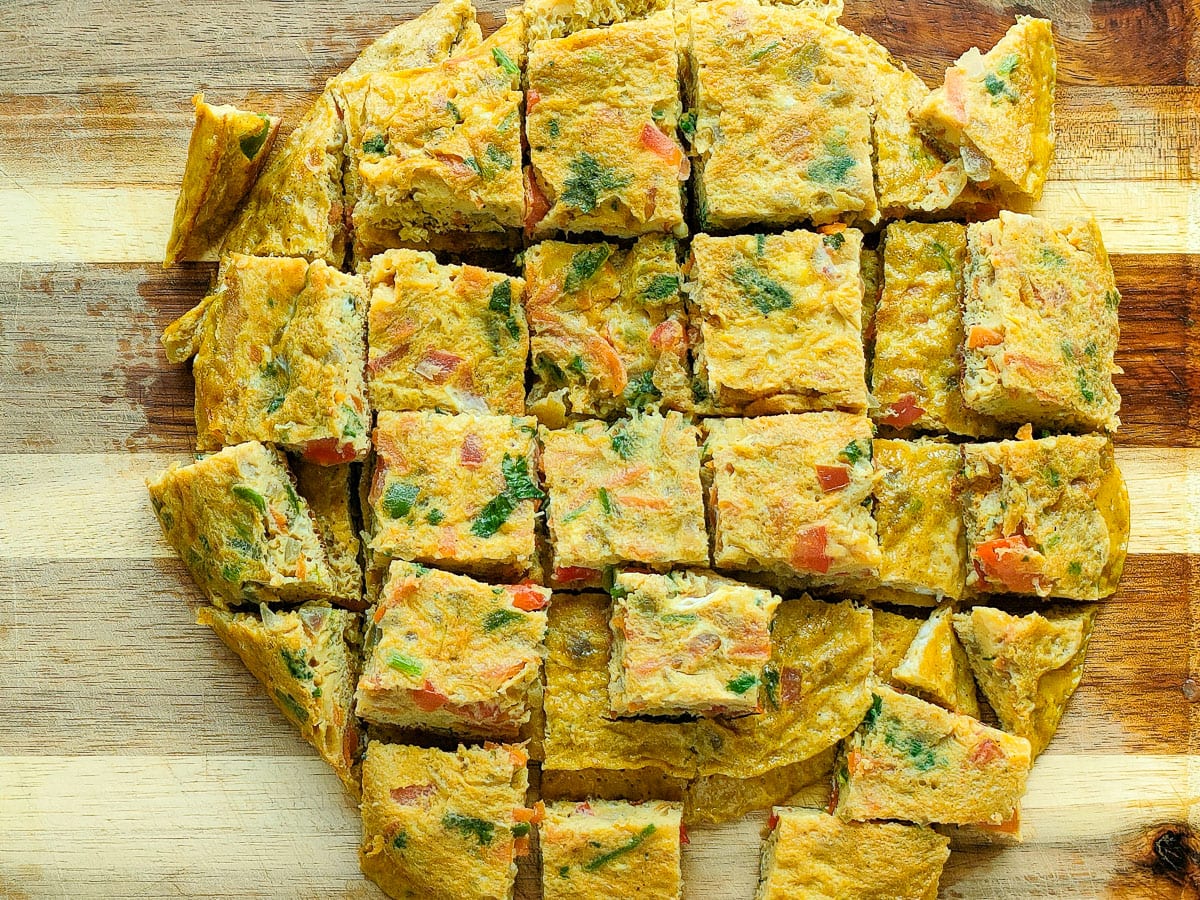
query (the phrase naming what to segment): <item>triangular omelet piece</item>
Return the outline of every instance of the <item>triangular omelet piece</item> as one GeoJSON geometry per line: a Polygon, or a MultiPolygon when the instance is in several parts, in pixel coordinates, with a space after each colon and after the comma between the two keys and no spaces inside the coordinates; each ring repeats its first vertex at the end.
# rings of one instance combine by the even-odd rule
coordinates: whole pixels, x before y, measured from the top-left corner
{"type": "Polygon", "coordinates": [[[978,607],[953,617],[954,628],[963,644],[972,670],[979,685],[1005,730],[1028,739],[1036,756],[1048,745],[1062,717],[1066,703],[1077,687],[1082,676],[1084,659],[1096,613],[1096,606],[1053,607],[1041,613],[1017,616],[990,607],[978,607]]]}
{"type": "Polygon", "coordinates": [[[874,650],[873,669],[875,676],[881,680],[894,686],[899,687],[893,678],[893,670],[904,658],[907,651],[924,623],[920,619],[880,609],[872,608],[872,625],[874,650]]]}
{"type": "Polygon", "coordinates": [[[292,610],[276,612],[261,604],[259,614],[225,611],[208,605],[200,608],[196,621],[212,628],[221,640],[235,652],[267,690],[272,700],[337,774],[354,797],[360,795],[359,762],[362,733],[352,708],[358,672],[359,615],[312,601],[292,610]]]}
{"type": "Polygon", "coordinates": [[[980,710],[976,696],[975,686],[966,654],[955,633],[952,622],[953,605],[945,604],[936,609],[920,628],[899,664],[893,668],[891,681],[906,689],[911,689],[924,698],[954,712],[979,718],[980,710]]]}

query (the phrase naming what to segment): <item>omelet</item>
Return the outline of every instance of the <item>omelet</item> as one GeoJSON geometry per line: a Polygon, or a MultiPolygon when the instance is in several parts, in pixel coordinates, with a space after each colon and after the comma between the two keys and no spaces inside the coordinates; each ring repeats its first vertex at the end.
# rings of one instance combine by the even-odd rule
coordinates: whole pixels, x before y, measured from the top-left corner
{"type": "Polygon", "coordinates": [[[364,649],[366,662],[356,692],[357,713],[369,722],[466,736],[515,739],[530,719],[532,685],[540,679],[550,590],[532,585],[491,586],[466,577],[398,561],[391,564],[381,595],[370,614],[364,649]]]}
{"type": "Polygon", "coordinates": [[[646,18],[660,12],[673,10],[674,4],[669,0],[524,0],[523,9],[526,20],[527,36],[530,45],[543,40],[564,37],[583,30],[646,18]]]}
{"type": "Polygon", "coordinates": [[[175,465],[147,482],[152,504],[168,543],[179,553],[204,595],[217,606],[227,607],[246,602],[275,601],[294,602],[327,596],[332,591],[332,574],[307,501],[296,492],[283,455],[259,443],[244,443],[204,457],[188,465],[175,465]]]}
{"type": "Polygon", "coordinates": [[[541,463],[550,502],[547,520],[553,563],[552,584],[568,586],[597,586],[604,569],[624,563],[640,563],[663,571],[678,565],[708,565],[708,546],[700,472],[699,430],[674,411],[664,416],[643,413],[610,424],[592,419],[561,430],[540,429],[541,463]]]}
{"type": "Polygon", "coordinates": [[[1111,376],[1121,371],[1113,359],[1119,339],[1118,309],[1120,298],[1098,226],[1092,216],[1055,222],[1003,211],[997,219],[968,226],[969,255],[964,306],[965,331],[963,397],[968,407],[1003,422],[1060,430],[1116,431],[1120,398],[1111,376]]]}
{"type": "Polygon", "coordinates": [[[524,310],[524,280],[472,266],[439,264],[432,253],[395,248],[373,258],[367,278],[370,294],[367,368],[372,406],[377,409],[396,410],[439,409],[451,413],[525,414],[525,376],[529,339],[524,310]]]}
{"type": "Polygon", "coordinates": [[[705,465],[711,475],[709,510],[713,520],[713,563],[719,568],[764,572],[809,583],[837,583],[852,579],[874,579],[882,564],[875,521],[869,502],[877,478],[871,462],[871,426],[866,416],[837,412],[820,412],[744,419],[710,419],[705,421],[707,455],[705,465]]]}
{"type": "Polygon", "coordinates": [[[960,388],[964,334],[962,307],[967,241],[967,226],[952,222],[929,223],[893,222],[887,227],[884,237],[882,291],[876,313],[872,393],[879,407],[871,412],[877,423],[892,429],[950,433],[975,437],[997,433],[997,425],[965,406],[960,388]]]}
{"type": "Polygon", "coordinates": [[[966,648],[967,659],[984,694],[1005,730],[1028,739],[1035,757],[1046,748],[1058,727],[1067,702],[1079,684],[1097,609],[1089,606],[1053,607],[1041,613],[1017,616],[993,608],[977,607],[954,616],[952,625],[966,648]]]}
{"type": "Polygon", "coordinates": [[[193,96],[194,121],[181,188],[176,202],[172,229],[164,257],[164,268],[183,260],[194,261],[213,257],[239,204],[256,179],[273,145],[280,123],[277,117],[241,110],[229,105],[215,106],[206,103],[201,92],[193,96]]]}
{"type": "Polygon", "coordinates": [[[845,744],[837,775],[837,815],[850,820],[898,819],[921,824],[1003,824],[1015,814],[1024,791],[1032,759],[1029,741],[989,727],[968,716],[953,713],[918,698],[876,684],[865,719],[845,744]]]}
{"type": "Polygon", "coordinates": [[[973,593],[1014,593],[1085,600],[1096,600],[1114,593],[1123,568],[1129,536],[1129,505],[1124,482],[1115,463],[1111,441],[1102,435],[1064,436],[963,446],[965,483],[963,506],[969,564],[966,586],[973,593]]]}
{"type": "Polygon", "coordinates": [[[163,333],[170,360],[180,362],[195,354],[197,444],[202,451],[253,440],[277,444],[323,466],[363,459],[369,447],[369,413],[364,382],[366,289],[361,278],[341,273],[324,262],[233,255],[223,259],[214,292],[163,333]]]}
{"type": "Polygon", "coordinates": [[[357,482],[357,474],[351,465],[321,466],[300,458],[293,464],[299,494],[308,501],[314,523],[326,553],[331,577],[330,600],[338,605],[357,610],[365,608],[363,597],[363,571],[360,563],[361,541],[355,518],[353,489],[357,482]]]}
{"type": "Polygon", "coordinates": [[[482,415],[450,415],[432,411],[410,412],[382,411],[378,416],[374,436],[375,459],[363,512],[369,539],[367,550],[371,569],[392,557],[504,581],[519,582],[537,569],[534,525],[536,509],[546,496],[539,485],[534,437],[535,419],[482,415]]]}
{"type": "Polygon", "coordinates": [[[680,291],[681,280],[674,238],[643,235],[627,250],[610,243],[577,244],[548,240],[529,247],[523,257],[531,340],[532,380],[527,408],[549,427],[556,428],[578,418],[610,418],[632,409],[690,409],[692,397],[688,358],[687,317],[680,291]]]}
{"type": "Polygon", "coordinates": [[[844,821],[822,811],[802,808],[776,807],[772,813],[762,851],[760,882],[754,900],[936,900],[942,869],[950,854],[947,840],[929,827],[889,822],[864,823],[844,821]]]}
{"type": "Polygon", "coordinates": [[[626,801],[584,800],[577,802],[560,802],[548,804],[543,822],[538,826],[542,861],[542,887],[544,900],[608,900],[619,897],[635,897],[650,900],[680,900],[684,894],[681,870],[681,805],[656,799],[634,805],[626,801]]]}
{"type": "Polygon", "coordinates": [[[893,679],[893,670],[901,662],[925,621],[923,620],[873,607],[872,612],[873,642],[873,673],[878,679],[895,687],[903,689],[901,685],[896,684],[893,679]]]}
{"type": "Polygon", "coordinates": [[[619,716],[731,715],[759,713],[766,696],[762,687],[764,667],[771,656],[771,626],[780,598],[767,591],[701,571],[685,570],[663,575],[623,571],[616,576],[612,590],[614,601],[610,622],[613,638],[610,662],[609,693],[612,713],[619,716]]]}
{"type": "Polygon", "coordinates": [[[686,289],[692,311],[696,376],[711,404],[698,403],[698,410],[751,415],[825,409],[864,411],[868,403],[862,335],[863,282],[860,273],[861,233],[852,228],[824,234],[798,230],[776,235],[697,236],[692,242],[686,289]]]}
{"type": "Polygon", "coordinates": [[[1024,195],[1039,200],[1055,150],[1054,102],[1056,75],[1056,53],[1050,20],[1020,15],[1001,41],[985,55],[973,47],[947,70],[944,85],[930,93],[913,112],[917,125],[946,148],[959,151],[969,178],[983,187],[1024,195]]]}
{"type": "Polygon", "coordinates": [[[580,31],[565,37],[534,42],[530,48],[527,76],[526,127],[530,151],[529,187],[532,195],[526,229],[537,235],[596,232],[618,238],[665,232],[681,237],[687,235],[682,187],[690,173],[690,164],[676,129],[682,113],[673,16],[669,10],[641,19],[580,31]]]}
{"type": "Polygon", "coordinates": [[[321,602],[307,602],[291,611],[273,611],[264,603],[260,605],[258,614],[230,611],[203,605],[197,613],[197,623],[211,627],[220,639],[235,652],[266,689],[274,703],[337,774],[349,792],[356,797],[360,795],[359,762],[363,733],[353,711],[354,687],[358,675],[359,661],[360,616],[321,602]]]}
{"type": "Polygon", "coordinates": [[[697,777],[689,782],[684,797],[684,821],[689,824],[716,824],[735,821],[749,813],[783,803],[798,805],[800,800],[810,798],[822,807],[827,806],[830,783],[836,756],[835,747],[829,747],[807,760],[782,766],[748,778],[717,774],[697,777]]]}
{"type": "Polygon", "coordinates": [[[538,814],[524,805],[528,788],[527,755],[519,745],[459,746],[455,752],[370,741],[363,764],[362,843],[358,854],[363,873],[395,900],[462,900],[466,897],[505,900],[512,897],[517,870],[516,856],[528,854],[531,828],[538,814]]]}
{"type": "Polygon", "coordinates": [[[967,655],[956,634],[952,622],[955,607],[948,603],[938,607],[922,625],[904,655],[891,672],[891,683],[902,690],[906,690],[949,710],[978,719],[981,713],[976,696],[975,682],[967,655]]]}

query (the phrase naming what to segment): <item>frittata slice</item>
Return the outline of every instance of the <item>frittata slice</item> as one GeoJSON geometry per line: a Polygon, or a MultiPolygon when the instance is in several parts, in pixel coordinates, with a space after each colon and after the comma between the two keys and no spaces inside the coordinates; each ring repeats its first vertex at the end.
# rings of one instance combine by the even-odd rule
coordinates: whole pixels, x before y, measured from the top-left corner
{"type": "Polygon", "coordinates": [[[529,411],[549,427],[562,427],[567,421],[582,418],[609,418],[631,409],[660,408],[687,410],[692,399],[688,362],[687,319],[680,292],[681,280],[674,238],[643,235],[628,251],[610,243],[574,244],[548,240],[526,249],[524,268],[534,376],[528,398],[529,411]]]}
{"type": "Polygon", "coordinates": [[[734,715],[760,712],[764,701],[763,670],[771,655],[771,625],[781,599],[765,589],[751,587],[710,573],[688,570],[662,575],[623,571],[616,576],[612,591],[614,602],[610,623],[613,636],[609,690],[612,712],[617,715],[734,715]]]}
{"type": "Polygon", "coordinates": [[[372,407],[383,410],[439,409],[447,412],[523,415],[525,411],[525,373],[529,339],[523,307],[524,281],[470,265],[440,265],[431,253],[393,248],[371,260],[368,281],[370,296],[367,369],[372,407]]]}
{"type": "Polygon", "coordinates": [[[372,567],[392,557],[515,583],[527,577],[537,566],[534,526],[536,507],[546,497],[539,486],[534,437],[535,419],[478,415],[449,415],[432,411],[410,412],[379,412],[374,435],[375,456],[372,477],[364,506],[364,523],[369,533],[368,553],[372,567]]]}
{"type": "Polygon", "coordinates": [[[261,603],[259,613],[231,612],[209,606],[199,608],[197,623],[211,627],[221,640],[241,658],[253,675],[263,684],[274,703],[335,771],[349,792],[359,797],[359,761],[362,730],[353,712],[354,687],[358,673],[359,615],[321,603],[309,602],[289,611],[273,611],[261,603]]]}
{"type": "Polygon", "coordinates": [[[1100,232],[1093,217],[1053,222],[1003,210],[997,219],[968,226],[969,258],[964,306],[965,341],[962,392],[966,404],[976,411],[1014,425],[1028,422],[1045,428],[1113,432],[1118,428],[1120,399],[1111,377],[1120,371],[1113,360],[1119,337],[1118,309],[1120,298],[1100,232]]]}
{"type": "Polygon", "coordinates": [[[877,679],[902,689],[893,679],[893,670],[901,662],[924,623],[923,620],[873,607],[872,612],[873,656],[873,673],[877,679]]]}
{"type": "Polygon", "coordinates": [[[619,897],[636,897],[643,900],[680,900],[684,894],[681,867],[681,804],[657,800],[636,804],[621,801],[587,800],[580,802],[560,802],[547,805],[544,820],[538,829],[542,856],[542,883],[544,900],[608,900],[619,897]]]}
{"type": "Polygon", "coordinates": [[[1032,759],[1029,741],[1014,736],[883,685],[875,685],[868,714],[844,746],[843,758],[837,773],[838,816],[853,820],[897,819],[922,824],[1003,824],[1014,815],[1024,791],[1032,759]]]}
{"type": "Polygon", "coordinates": [[[902,659],[892,670],[891,681],[896,687],[913,693],[951,711],[976,718],[980,718],[980,709],[976,696],[975,683],[967,655],[956,634],[952,622],[954,611],[953,604],[943,604],[937,608],[920,628],[902,659]]]}
{"type": "Polygon", "coordinates": [[[625,563],[638,563],[664,571],[678,565],[708,565],[708,548],[700,470],[699,431],[680,414],[673,412],[666,415],[638,414],[610,425],[600,421],[587,421],[559,430],[541,429],[542,463],[550,504],[547,518],[554,568],[551,580],[556,585],[597,586],[605,568],[625,563]]]}
{"type": "Polygon", "coordinates": [[[1070,697],[1078,686],[1097,609],[1093,606],[1053,607],[1042,613],[1017,616],[993,608],[977,607],[954,616],[953,625],[966,650],[967,658],[981,689],[1005,730],[1028,739],[1036,756],[1046,748],[1058,727],[1070,697]]]}
{"type": "Polygon", "coordinates": [[[944,147],[960,151],[968,177],[986,188],[994,187],[1039,199],[1055,150],[1054,103],[1057,59],[1050,20],[1020,15],[999,43],[985,54],[973,47],[947,70],[944,85],[930,93],[914,111],[916,123],[944,147]]]}
{"type": "Polygon", "coordinates": [[[211,602],[222,607],[266,600],[292,602],[326,596],[332,589],[332,575],[307,502],[295,490],[283,455],[259,443],[247,443],[225,449],[186,465],[175,465],[147,482],[152,504],[168,543],[180,554],[198,586],[211,602]]]}
{"type": "Polygon", "coordinates": [[[181,188],[175,206],[174,219],[164,258],[164,268],[182,260],[191,261],[213,258],[238,205],[257,177],[273,145],[280,123],[277,117],[240,110],[230,105],[214,106],[206,103],[201,92],[193,96],[194,121],[181,188]]]}
{"type": "Polygon", "coordinates": [[[777,807],[772,811],[762,851],[760,882],[754,900],[936,900],[941,873],[950,853],[947,839],[928,827],[888,822],[848,822],[816,809],[777,807]]]}
{"type": "Polygon", "coordinates": [[[299,493],[308,502],[315,526],[326,553],[331,577],[331,587],[328,598],[335,604],[357,610],[365,608],[363,597],[363,571],[360,563],[361,541],[356,521],[354,496],[358,473],[352,465],[322,466],[300,458],[293,464],[299,493]]]}
{"type": "Polygon", "coordinates": [[[1064,436],[963,446],[965,485],[962,497],[969,563],[966,588],[975,593],[1015,593],[1083,600],[1096,600],[1115,592],[1124,563],[1129,533],[1129,499],[1109,439],[1100,435],[1064,436]]]}
{"type": "Polygon", "coordinates": [[[527,755],[521,747],[508,745],[460,746],[455,752],[370,741],[363,764],[362,843],[359,854],[362,872],[394,900],[462,900],[467,897],[505,900],[512,897],[517,870],[516,857],[528,852],[531,823],[537,814],[524,806],[528,788],[527,755]]]}
{"type": "Polygon", "coordinates": [[[862,326],[863,284],[860,273],[861,233],[853,228],[822,234],[798,230],[776,235],[696,236],[691,245],[687,290],[693,313],[695,374],[716,411],[754,415],[822,409],[865,410],[867,402],[862,326]]]}
{"type": "Polygon", "coordinates": [[[531,689],[540,676],[550,590],[528,585],[491,586],[466,577],[398,561],[392,563],[382,593],[371,613],[365,644],[366,659],[356,695],[358,715],[371,723],[444,732],[466,737],[516,738],[531,716],[531,689]]]}

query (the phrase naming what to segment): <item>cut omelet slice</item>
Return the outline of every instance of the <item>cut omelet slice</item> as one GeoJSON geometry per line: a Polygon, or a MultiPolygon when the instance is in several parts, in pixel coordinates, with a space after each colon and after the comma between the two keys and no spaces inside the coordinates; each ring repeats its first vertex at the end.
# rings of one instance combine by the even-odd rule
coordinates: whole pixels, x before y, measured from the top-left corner
{"type": "Polygon", "coordinates": [[[927,621],[921,626],[902,659],[892,671],[892,681],[951,711],[978,718],[980,714],[974,682],[966,654],[955,633],[952,622],[953,608],[952,604],[944,604],[936,609],[927,621]]]}
{"type": "Polygon", "coordinates": [[[953,616],[953,626],[964,646],[972,671],[1005,730],[1029,739],[1035,756],[1043,751],[1053,736],[1062,717],[1067,702],[1078,686],[1097,608],[1090,605],[1077,607],[1053,607],[1040,614],[1017,616],[990,607],[980,607],[953,616]]]}

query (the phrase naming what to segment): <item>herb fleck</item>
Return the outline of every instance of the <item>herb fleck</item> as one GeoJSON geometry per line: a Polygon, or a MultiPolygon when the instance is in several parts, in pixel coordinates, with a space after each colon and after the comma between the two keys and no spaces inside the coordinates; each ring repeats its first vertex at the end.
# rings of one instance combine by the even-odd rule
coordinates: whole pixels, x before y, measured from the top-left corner
{"type": "Polygon", "coordinates": [[[585,213],[591,213],[599,205],[601,193],[619,190],[629,184],[631,178],[627,176],[618,176],[614,170],[601,164],[595,157],[586,152],[582,152],[569,162],[570,174],[567,178],[561,200],[585,213]]]}
{"type": "Polygon", "coordinates": [[[466,837],[474,837],[481,846],[489,844],[493,838],[495,827],[493,823],[478,818],[462,815],[452,811],[445,814],[442,821],[443,827],[449,830],[456,831],[466,837]]]}
{"type": "Polygon", "coordinates": [[[741,264],[734,269],[733,280],[753,306],[766,316],[774,311],[789,309],[792,305],[793,299],[789,291],[775,280],[765,275],[753,266],[748,264],[741,264]]]}
{"type": "Polygon", "coordinates": [[[733,693],[739,695],[744,694],[758,684],[758,677],[752,673],[748,672],[742,674],[727,682],[726,688],[733,693]]]}
{"type": "Polygon", "coordinates": [[[420,492],[419,486],[403,482],[396,482],[388,487],[383,497],[382,506],[387,515],[392,518],[400,518],[409,515],[420,492]]]}
{"type": "Polygon", "coordinates": [[[522,618],[522,614],[508,609],[499,609],[491,612],[486,615],[483,621],[484,631],[491,632],[518,621],[522,618]]]}
{"type": "Polygon", "coordinates": [[[575,292],[598,271],[611,255],[611,249],[606,243],[574,253],[565,276],[563,288],[565,292],[571,293],[575,292]]]}

